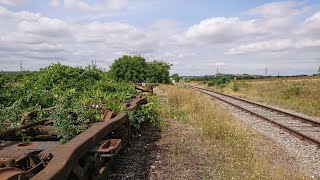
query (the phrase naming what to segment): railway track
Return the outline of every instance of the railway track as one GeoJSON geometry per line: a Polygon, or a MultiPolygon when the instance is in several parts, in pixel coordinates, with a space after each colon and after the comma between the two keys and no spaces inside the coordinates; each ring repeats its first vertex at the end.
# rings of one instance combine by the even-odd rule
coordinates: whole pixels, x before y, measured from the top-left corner
{"type": "Polygon", "coordinates": [[[244,99],[217,92],[203,88],[195,86],[188,86],[193,89],[194,89],[217,99],[231,105],[236,107],[246,112],[256,116],[273,124],[280,128],[301,139],[309,142],[316,145],[320,149],[320,122],[290,113],[254,102],[244,99]]]}

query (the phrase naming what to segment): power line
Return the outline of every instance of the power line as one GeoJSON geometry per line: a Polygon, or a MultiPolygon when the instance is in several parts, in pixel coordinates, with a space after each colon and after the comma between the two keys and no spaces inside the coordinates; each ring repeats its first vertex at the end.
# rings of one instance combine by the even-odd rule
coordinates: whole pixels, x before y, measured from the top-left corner
{"type": "Polygon", "coordinates": [[[265,76],[268,76],[268,69],[266,65],[265,72],[265,76]]]}

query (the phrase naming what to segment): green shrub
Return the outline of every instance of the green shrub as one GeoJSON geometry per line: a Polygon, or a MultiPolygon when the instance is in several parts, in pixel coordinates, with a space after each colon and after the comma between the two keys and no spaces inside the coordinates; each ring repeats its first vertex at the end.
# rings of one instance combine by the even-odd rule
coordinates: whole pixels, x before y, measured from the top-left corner
{"type": "Polygon", "coordinates": [[[170,82],[169,71],[172,65],[162,61],[157,61],[147,62],[145,58],[140,56],[129,56],[125,55],[115,60],[113,64],[110,67],[110,69],[109,74],[117,81],[123,81],[139,83],[143,82],[154,83],[168,83],[170,82]]]}
{"type": "MultiPolygon", "coordinates": [[[[23,114],[36,110],[36,115],[27,119],[27,123],[39,120],[43,118],[48,118],[53,120],[55,130],[59,135],[61,142],[66,142],[84,130],[91,123],[101,120],[101,115],[97,108],[93,108],[92,105],[96,105],[100,107],[104,105],[116,112],[123,111],[122,102],[136,94],[133,84],[121,82],[116,82],[112,79],[108,78],[107,74],[94,66],[90,66],[83,68],[66,66],[59,64],[54,64],[39,71],[30,73],[18,78],[21,78],[20,82],[0,88],[1,93],[0,98],[0,127],[10,123],[13,127],[19,124],[23,114]],[[51,113],[46,113],[43,108],[55,107],[51,113]],[[70,114],[74,114],[72,117],[70,114]]],[[[18,81],[15,76],[14,82],[18,81]]]]}
{"type": "Polygon", "coordinates": [[[236,92],[239,91],[240,87],[240,85],[236,82],[234,82],[233,85],[232,90],[236,92]]]}
{"type": "Polygon", "coordinates": [[[209,80],[206,82],[209,87],[212,86],[216,86],[225,85],[230,83],[230,78],[223,76],[219,77],[217,77],[211,80],[209,80]]]}
{"type": "Polygon", "coordinates": [[[132,127],[137,130],[139,130],[142,124],[143,125],[145,123],[152,124],[150,125],[155,126],[159,124],[160,123],[160,119],[157,112],[156,113],[156,109],[160,104],[159,98],[155,95],[152,95],[148,96],[148,103],[141,106],[134,112],[129,111],[129,118],[131,122],[132,127]]]}
{"type": "Polygon", "coordinates": [[[283,94],[286,99],[288,99],[294,96],[298,96],[300,95],[302,91],[303,85],[302,83],[294,83],[291,85],[286,89],[282,91],[283,94]]]}

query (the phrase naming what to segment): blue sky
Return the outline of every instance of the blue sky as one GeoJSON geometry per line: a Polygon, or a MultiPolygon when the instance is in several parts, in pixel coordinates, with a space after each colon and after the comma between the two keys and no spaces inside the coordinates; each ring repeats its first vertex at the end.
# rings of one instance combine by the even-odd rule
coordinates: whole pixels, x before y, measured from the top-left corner
{"type": "Polygon", "coordinates": [[[279,73],[284,75],[301,74],[313,74],[320,65],[320,0],[310,0],[301,1],[229,0],[222,1],[212,0],[195,1],[171,0],[96,0],[92,1],[86,0],[0,0],[0,70],[18,70],[20,61],[25,69],[35,70],[58,61],[64,64],[75,66],[84,66],[95,60],[98,66],[108,69],[113,60],[124,54],[134,55],[139,54],[150,60],[163,60],[173,64],[172,73],[176,72],[182,75],[195,75],[214,74],[217,68],[224,73],[239,73],[262,74],[267,66],[271,75],[279,73]]]}

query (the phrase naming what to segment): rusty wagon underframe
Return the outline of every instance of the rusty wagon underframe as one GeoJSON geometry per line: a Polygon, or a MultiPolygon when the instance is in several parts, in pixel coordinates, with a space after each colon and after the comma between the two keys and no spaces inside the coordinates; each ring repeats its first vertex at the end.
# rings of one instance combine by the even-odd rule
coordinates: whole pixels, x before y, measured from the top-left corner
{"type": "MultiPolygon", "coordinates": [[[[16,141],[11,136],[14,130],[9,130],[4,133],[0,133],[1,139],[11,139],[7,141],[0,142],[0,179],[32,179],[36,180],[51,179],[98,179],[105,176],[110,170],[110,166],[118,152],[127,142],[130,132],[130,123],[128,117],[128,113],[124,112],[116,114],[109,110],[104,110],[104,117],[102,122],[92,123],[89,128],[66,143],[60,144],[56,135],[52,130],[52,121],[44,120],[22,127],[16,128],[16,130],[28,130],[39,134],[29,142],[16,141]]],[[[124,103],[129,110],[134,110],[139,106],[147,102],[147,97],[138,96],[133,99],[124,103]]]]}

